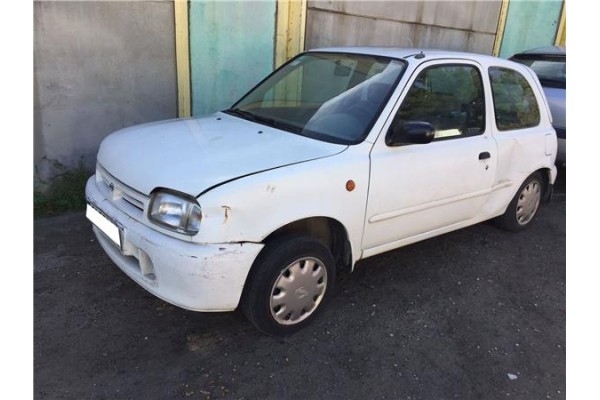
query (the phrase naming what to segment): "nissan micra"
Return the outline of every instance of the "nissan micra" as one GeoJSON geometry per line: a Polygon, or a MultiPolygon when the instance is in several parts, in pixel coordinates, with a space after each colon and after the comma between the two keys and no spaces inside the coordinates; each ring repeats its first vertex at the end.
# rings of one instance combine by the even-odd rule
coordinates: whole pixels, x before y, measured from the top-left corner
{"type": "Polygon", "coordinates": [[[550,198],[556,175],[557,140],[547,102],[535,73],[526,66],[489,56],[422,49],[360,48],[332,48],[303,52],[275,71],[228,109],[203,117],[171,120],[126,128],[106,137],[98,151],[96,172],[86,184],[87,213],[99,242],[113,262],[138,284],[165,301],[190,310],[208,312],[240,309],[259,330],[272,335],[287,335],[309,324],[325,306],[340,270],[352,270],[359,260],[490,219],[508,231],[520,231],[531,225],[542,202],[550,198]]]}

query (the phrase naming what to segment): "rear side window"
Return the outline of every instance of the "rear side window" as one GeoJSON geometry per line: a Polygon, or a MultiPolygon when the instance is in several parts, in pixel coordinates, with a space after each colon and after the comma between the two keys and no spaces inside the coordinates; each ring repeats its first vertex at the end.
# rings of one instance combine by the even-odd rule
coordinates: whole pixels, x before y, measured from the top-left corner
{"type": "Polygon", "coordinates": [[[533,91],[527,80],[517,71],[506,68],[493,67],[489,69],[490,78],[493,96],[496,125],[499,131],[520,129],[537,126],[540,121],[540,114],[538,104],[533,91]]]}
{"type": "Polygon", "coordinates": [[[515,58],[514,61],[521,63],[530,67],[536,74],[541,82],[542,86],[555,88],[566,89],[566,60],[544,59],[529,59],[515,58]]]}

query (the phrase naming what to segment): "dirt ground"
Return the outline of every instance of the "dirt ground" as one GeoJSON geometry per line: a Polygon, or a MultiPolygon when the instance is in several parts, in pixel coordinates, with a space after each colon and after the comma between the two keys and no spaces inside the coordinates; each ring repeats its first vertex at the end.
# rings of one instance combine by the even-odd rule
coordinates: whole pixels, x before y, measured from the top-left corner
{"type": "Polygon", "coordinates": [[[306,329],[286,339],[268,337],[255,330],[240,312],[204,314],[179,309],[151,296],[119,270],[101,250],[83,213],[73,213],[34,222],[34,394],[39,399],[444,399],[565,399],[565,364],[566,184],[560,179],[553,201],[542,209],[535,224],[526,232],[510,235],[487,222],[362,261],[353,274],[342,277],[326,310],[306,329]]]}

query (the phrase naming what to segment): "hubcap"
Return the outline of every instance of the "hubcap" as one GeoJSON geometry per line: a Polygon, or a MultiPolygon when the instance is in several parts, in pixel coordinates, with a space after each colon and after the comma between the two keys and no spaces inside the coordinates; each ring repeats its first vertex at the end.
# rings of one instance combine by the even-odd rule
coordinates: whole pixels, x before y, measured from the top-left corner
{"type": "Polygon", "coordinates": [[[530,222],[535,215],[539,205],[541,197],[541,188],[538,181],[530,181],[523,189],[519,196],[517,203],[516,217],[519,224],[524,225],[530,222]]]}
{"type": "Polygon", "coordinates": [[[301,322],[310,316],[317,308],[324,296],[327,285],[327,272],[323,264],[320,260],[309,257],[305,257],[293,262],[284,269],[276,280],[272,290],[270,301],[270,310],[273,317],[279,324],[288,325],[292,325],[301,322]]]}

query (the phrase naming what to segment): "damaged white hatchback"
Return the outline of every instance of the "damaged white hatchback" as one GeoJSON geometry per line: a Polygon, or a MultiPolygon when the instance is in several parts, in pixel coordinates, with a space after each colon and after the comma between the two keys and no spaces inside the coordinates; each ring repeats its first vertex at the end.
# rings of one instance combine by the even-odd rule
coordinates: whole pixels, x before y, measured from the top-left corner
{"type": "Polygon", "coordinates": [[[240,307],[256,328],[273,335],[287,335],[306,325],[320,312],[331,295],[338,270],[352,269],[358,260],[493,218],[500,227],[513,231],[523,230],[533,221],[540,203],[550,197],[556,174],[555,162],[557,141],[547,103],[536,75],[528,67],[490,56],[429,50],[362,48],[339,48],[310,51],[299,55],[266,78],[230,108],[207,117],[172,120],[123,129],[108,136],[99,149],[96,174],[87,182],[88,217],[103,249],[124,272],[150,292],[172,304],[195,311],[229,311],[240,307]]]}

